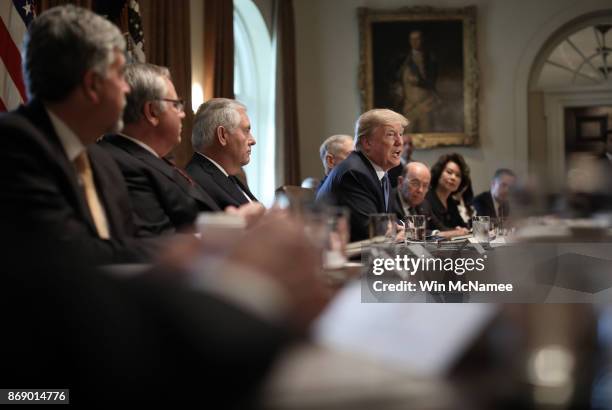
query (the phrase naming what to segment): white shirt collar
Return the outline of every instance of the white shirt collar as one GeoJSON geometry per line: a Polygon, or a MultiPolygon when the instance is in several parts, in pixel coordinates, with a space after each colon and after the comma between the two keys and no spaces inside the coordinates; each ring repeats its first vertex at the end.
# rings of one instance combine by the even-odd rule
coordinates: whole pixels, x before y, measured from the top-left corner
{"type": "Polygon", "coordinates": [[[162,158],[155,152],[155,150],[143,142],[135,138],[129,136],[125,134],[119,133],[118,135],[133,142],[149,152],[158,158],[162,158]]]}
{"type": "Polygon", "coordinates": [[[45,109],[49,117],[55,131],[68,158],[72,163],[86,148],[76,134],[56,115],[52,111],[45,107],[45,109]]]}
{"type": "Polygon", "coordinates": [[[386,173],[382,168],[370,160],[367,155],[366,156],[364,152],[364,155],[372,165],[373,166],[379,180],[380,181],[381,181],[386,173]]]}
{"type": "Polygon", "coordinates": [[[229,177],[229,175],[224,169],[224,168],[215,161],[209,157],[200,152],[196,151],[197,153],[198,154],[209,160],[212,163],[227,177],[229,177]]]}

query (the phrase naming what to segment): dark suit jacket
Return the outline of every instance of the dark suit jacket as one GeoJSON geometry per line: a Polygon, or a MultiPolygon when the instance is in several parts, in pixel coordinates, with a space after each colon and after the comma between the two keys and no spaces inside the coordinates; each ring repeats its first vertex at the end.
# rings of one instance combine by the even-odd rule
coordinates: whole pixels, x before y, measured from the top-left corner
{"type": "MultiPolygon", "coordinates": [[[[368,229],[369,214],[386,213],[383,192],[380,181],[373,167],[363,153],[354,151],[348,157],[332,170],[321,187],[317,192],[317,201],[323,201],[340,206],[344,206],[350,209],[351,233],[351,242],[369,238],[368,229]]],[[[391,204],[389,204],[389,212],[391,212],[391,204]]]]}
{"type": "Polygon", "coordinates": [[[402,220],[409,215],[426,215],[426,229],[429,231],[441,229],[441,224],[433,214],[429,203],[426,198],[420,205],[412,208],[410,213],[406,213],[403,207],[399,196],[400,194],[399,190],[396,188],[391,191],[391,201],[392,211],[397,215],[398,219],[402,220]]]}
{"type": "MultiPolygon", "coordinates": [[[[238,207],[249,202],[232,181],[227,177],[210,161],[198,153],[194,153],[192,158],[186,167],[187,171],[209,196],[212,197],[219,207],[223,209],[230,205],[238,207]]],[[[249,197],[253,201],[258,201],[247,187],[239,179],[235,179],[242,189],[249,197]]]]}
{"type": "Polygon", "coordinates": [[[0,293],[0,321],[10,329],[3,332],[0,342],[2,357],[1,386],[59,386],[70,389],[70,403],[107,407],[120,401],[157,404],[198,403],[204,408],[233,409],[251,408],[254,394],[274,360],[291,339],[288,330],[264,321],[212,294],[187,289],[175,280],[188,277],[177,272],[161,272],[153,276],[134,276],[119,279],[93,270],[90,266],[67,263],[66,255],[56,249],[51,255],[48,248],[34,246],[29,242],[0,249],[3,265],[0,293]]]}
{"type": "Polygon", "coordinates": [[[142,147],[126,138],[119,135],[106,135],[98,144],[106,150],[117,163],[126,182],[131,201],[138,236],[152,236],[180,231],[192,231],[194,222],[199,212],[208,211],[220,211],[214,200],[196,184],[193,185],[170,164],[162,159],[158,158],[142,147]]]}
{"type": "Polygon", "coordinates": [[[438,221],[439,225],[438,229],[442,231],[451,230],[458,226],[467,228],[468,226],[460,215],[457,202],[450,195],[448,199],[447,208],[445,208],[436,194],[435,190],[433,189],[428,191],[426,198],[431,207],[431,211],[434,218],[438,221]]]}
{"type": "MultiPolygon", "coordinates": [[[[485,191],[475,197],[472,204],[476,211],[477,215],[482,216],[487,216],[495,218],[498,217],[495,207],[491,192],[489,191],[485,191]]],[[[508,218],[510,210],[508,204],[502,205],[503,216],[508,218]]]]}
{"type": "Polygon", "coordinates": [[[78,183],[76,171],[64,152],[62,145],[41,102],[35,100],[16,111],[0,115],[0,220],[6,235],[34,237],[46,236],[68,244],[81,255],[87,255],[90,263],[117,263],[148,260],[155,252],[158,242],[137,240],[133,237],[134,231],[131,216],[131,206],[122,176],[114,161],[98,146],[89,146],[88,151],[94,178],[100,199],[105,210],[111,234],[111,240],[104,240],[99,238],[82,190],[78,183]]]}

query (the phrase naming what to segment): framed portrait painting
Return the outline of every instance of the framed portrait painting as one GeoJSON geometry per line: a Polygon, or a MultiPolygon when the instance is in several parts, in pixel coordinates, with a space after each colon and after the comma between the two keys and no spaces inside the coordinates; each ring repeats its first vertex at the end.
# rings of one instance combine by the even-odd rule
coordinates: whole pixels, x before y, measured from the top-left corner
{"type": "Polygon", "coordinates": [[[388,108],[401,113],[409,119],[410,124],[406,132],[411,133],[416,148],[431,148],[439,146],[454,145],[470,146],[478,141],[478,69],[476,55],[476,7],[444,9],[425,7],[412,7],[392,11],[359,8],[360,40],[360,73],[359,78],[362,106],[363,111],[375,108],[388,108]]]}

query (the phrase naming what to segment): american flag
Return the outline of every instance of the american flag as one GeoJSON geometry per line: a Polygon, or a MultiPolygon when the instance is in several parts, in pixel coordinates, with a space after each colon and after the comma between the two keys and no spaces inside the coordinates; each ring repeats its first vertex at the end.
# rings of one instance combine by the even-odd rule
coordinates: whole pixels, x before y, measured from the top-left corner
{"type": "Polygon", "coordinates": [[[139,5],[136,0],[128,0],[128,29],[129,35],[128,42],[130,46],[129,49],[134,60],[141,62],[145,62],[146,60],[144,49],[144,35],[139,5]]]}
{"type": "Polygon", "coordinates": [[[118,26],[122,31],[127,43],[127,49],[128,59],[131,61],[146,62],[144,50],[144,35],[140,10],[140,6],[137,0],[123,0],[119,1],[99,0],[93,0],[92,7],[93,11],[103,16],[118,26]]]}
{"type": "Polygon", "coordinates": [[[23,39],[29,24],[35,16],[35,9],[33,0],[14,0],[10,1],[0,0],[0,7],[0,111],[5,111],[14,109],[27,100],[21,66],[21,55],[20,51],[23,39]]]}

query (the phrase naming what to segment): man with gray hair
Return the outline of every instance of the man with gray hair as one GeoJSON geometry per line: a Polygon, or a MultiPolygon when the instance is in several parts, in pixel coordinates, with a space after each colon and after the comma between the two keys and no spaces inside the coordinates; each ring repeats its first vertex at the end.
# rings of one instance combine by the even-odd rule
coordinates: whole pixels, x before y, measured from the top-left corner
{"type": "Polygon", "coordinates": [[[152,256],[154,242],[135,240],[129,201],[125,185],[114,161],[100,148],[93,144],[103,133],[121,130],[121,116],[129,88],[123,77],[125,41],[118,28],[102,17],[88,10],[69,5],[50,9],[32,21],[24,42],[24,75],[30,103],[0,117],[0,135],[1,225],[16,237],[27,234],[29,241],[50,241],[52,246],[70,246],[75,254],[93,264],[147,260],[152,256]]]}
{"type": "Polygon", "coordinates": [[[355,133],[356,138],[355,151],[331,171],[326,180],[317,193],[317,200],[330,202],[337,205],[349,207],[351,215],[351,241],[362,240],[368,238],[368,220],[370,214],[391,212],[389,191],[390,186],[387,174],[388,170],[400,164],[400,157],[402,150],[402,136],[408,123],[407,119],[402,115],[387,109],[373,109],[362,114],[356,122],[355,133]]]}
{"type": "MultiPolygon", "coordinates": [[[[157,403],[175,401],[181,391],[198,392],[189,397],[181,396],[187,402],[224,403],[224,407],[241,408],[254,406],[254,390],[283,348],[305,331],[323,306],[325,294],[317,275],[318,252],[306,239],[300,226],[272,218],[234,243],[221,237],[210,238],[207,247],[221,246],[228,251],[228,261],[217,259],[215,266],[200,265],[202,243],[194,241],[175,243],[156,273],[118,278],[92,268],[93,264],[135,261],[139,246],[147,241],[131,237],[132,217],[124,180],[114,160],[94,141],[104,133],[118,132],[128,86],[124,79],[125,43],[120,31],[108,21],[87,10],[69,5],[50,9],[32,21],[27,37],[24,68],[30,103],[14,112],[0,115],[0,225],[11,246],[2,247],[3,272],[0,298],[8,308],[1,310],[0,321],[12,330],[0,338],[0,351],[12,353],[3,357],[0,385],[29,386],[59,385],[70,390],[76,403],[125,402],[149,398],[157,403]],[[195,266],[209,269],[212,277],[226,281],[206,281],[195,266]],[[193,370],[206,369],[206,374],[194,383],[193,370]],[[239,290],[222,292],[230,282],[239,290]],[[251,285],[256,276],[260,285],[251,285]]],[[[180,122],[180,106],[175,101],[163,111],[148,107],[158,115],[173,115],[173,126],[180,122]]]]}
{"type": "Polygon", "coordinates": [[[319,185],[319,187],[324,183],[331,170],[341,162],[348,157],[348,156],[353,150],[354,142],[352,136],[341,134],[329,136],[321,145],[319,151],[321,160],[323,164],[325,174],[319,185]]]}
{"type": "Polygon", "coordinates": [[[244,183],[236,176],[241,172],[241,167],[247,165],[250,160],[251,148],[256,142],[251,132],[251,124],[244,105],[237,101],[224,98],[213,98],[200,106],[195,116],[192,134],[192,142],[194,154],[186,168],[191,177],[213,198],[221,209],[231,206],[237,207],[257,200],[244,183]]]}
{"type": "Polygon", "coordinates": [[[350,135],[339,134],[337,135],[332,135],[325,140],[320,147],[319,151],[321,160],[323,164],[325,175],[328,175],[333,168],[345,159],[346,159],[353,150],[354,141],[350,135]]]}
{"type": "Polygon", "coordinates": [[[199,212],[208,211],[220,211],[214,200],[207,195],[187,174],[166,157],[181,141],[182,120],[185,116],[183,102],[178,96],[167,68],[149,64],[128,64],[125,71],[126,80],[131,90],[127,97],[127,103],[123,115],[125,126],[121,133],[105,135],[99,143],[116,161],[127,183],[134,214],[138,236],[155,236],[169,233],[194,231],[194,222],[199,212]]]}

